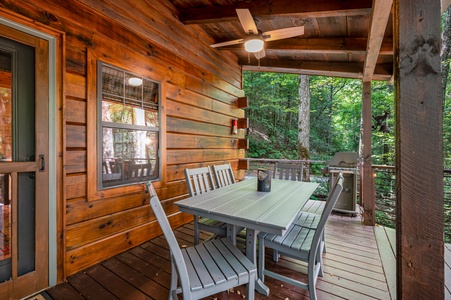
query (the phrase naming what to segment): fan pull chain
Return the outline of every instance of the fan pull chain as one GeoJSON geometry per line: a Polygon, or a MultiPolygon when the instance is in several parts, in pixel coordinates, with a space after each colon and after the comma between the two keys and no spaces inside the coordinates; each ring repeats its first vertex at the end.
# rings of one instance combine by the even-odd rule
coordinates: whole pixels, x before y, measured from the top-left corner
{"type": "Polygon", "coordinates": [[[248,53],[248,64],[250,64],[250,53],[248,51],[247,55],[248,53]]]}

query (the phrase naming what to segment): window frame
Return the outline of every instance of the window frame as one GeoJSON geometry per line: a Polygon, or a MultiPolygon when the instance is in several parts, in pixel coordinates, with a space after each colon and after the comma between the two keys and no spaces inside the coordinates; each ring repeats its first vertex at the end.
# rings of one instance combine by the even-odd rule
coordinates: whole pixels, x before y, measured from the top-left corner
{"type": "Polygon", "coordinates": [[[97,140],[96,159],[97,162],[96,167],[97,171],[96,182],[97,190],[101,191],[128,186],[141,184],[147,181],[161,181],[162,179],[162,129],[162,82],[145,76],[108,63],[99,59],[96,64],[96,114],[96,136],[97,140]],[[104,127],[111,128],[116,128],[128,130],[141,130],[147,132],[156,132],[158,135],[158,147],[155,166],[158,168],[158,173],[155,178],[146,178],[139,180],[123,182],[123,181],[117,184],[106,186],[103,183],[103,173],[102,169],[103,157],[103,131],[104,127]],[[117,70],[126,74],[132,75],[157,84],[158,86],[157,93],[158,91],[158,127],[152,127],[141,125],[122,124],[114,122],[104,122],[102,119],[102,102],[103,104],[102,74],[103,66],[117,70]]]}

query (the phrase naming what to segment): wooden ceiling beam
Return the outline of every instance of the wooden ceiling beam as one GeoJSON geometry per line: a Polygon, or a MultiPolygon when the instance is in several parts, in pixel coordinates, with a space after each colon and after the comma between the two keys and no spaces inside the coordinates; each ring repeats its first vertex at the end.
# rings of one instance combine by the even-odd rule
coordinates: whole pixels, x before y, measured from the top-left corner
{"type": "MultiPolygon", "coordinates": [[[[289,39],[279,40],[277,41],[265,42],[265,50],[283,50],[300,52],[305,53],[345,54],[356,53],[365,53],[367,45],[367,38],[291,38],[289,39]]],[[[393,42],[391,39],[383,40],[380,51],[380,55],[393,55],[393,42]]],[[[242,50],[244,46],[240,44],[218,48],[220,50],[242,50]]]]}
{"type": "MultiPolygon", "coordinates": [[[[326,76],[362,79],[363,77],[362,71],[363,67],[363,63],[328,62],[314,61],[281,60],[273,60],[265,58],[259,61],[259,63],[254,60],[252,64],[248,63],[248,59],[242,59],[238,61],[244,70],[263,72],[273,72],[299,74],[318,76],[326,76]]],[[[392,76],[393,66],[392,64],[378,64],[375,68],[373,80],[389,81],[392,76]]]]}
{"type": "Polygon", "coordinates": [[[371,15],[370,26],[368,38],[367,42],[367,52],[366,54],[363,72],[363,81],[368,82],[372,80],[373,75],[377,62],[382,43],[390,14],[392,6],[393,0],[374,0],[373,9],[371,15]]]}
{"type": "Polygon", "coordinates": [[[260,1],[237,3],[233,5],[216,6],[212,6],[190,9],[181,11],[179,19],[185,24],[197,24],[223,22],[238,21],[236,10],[238,8],[248,8],[253,16],[258,16],[264,19],[274,15],[305,17],[305,18],[326,17],[357,15],[370,14],[373,0],[349,0],[345,1],[327,0],[308,1],[278,0],[265,0],[260,1]]]}

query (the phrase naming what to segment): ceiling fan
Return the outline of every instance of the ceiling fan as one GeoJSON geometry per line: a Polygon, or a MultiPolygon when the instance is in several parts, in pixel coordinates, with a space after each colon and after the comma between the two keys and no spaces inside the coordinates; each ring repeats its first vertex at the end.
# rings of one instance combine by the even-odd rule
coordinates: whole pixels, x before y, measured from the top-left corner
{"type": "Polygon", "coordinates": [[[239,20],[247,36],[244,38],[213,44],[210,46],[215,48],[227,46],[244,43],[245,49],[247,52],[254,53],[257,59],[265,57],[266,55],[264,48],[264,42],[278,40],[298,36],[304,34],[304,26],[299,26],[280,29],[263,32],[259,31],[255,22],[249,10],[247,9],[236,9],[239,20]]]}

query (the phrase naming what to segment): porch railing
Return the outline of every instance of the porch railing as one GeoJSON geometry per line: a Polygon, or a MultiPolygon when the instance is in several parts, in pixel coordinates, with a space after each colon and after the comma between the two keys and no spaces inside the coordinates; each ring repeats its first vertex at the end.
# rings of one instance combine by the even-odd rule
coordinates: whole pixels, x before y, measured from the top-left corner
{"type": "MultiPolygon", "coordinates": [[[[395,228],[396,214],[396,183],[395,166],[373,165],[373,170],[375,174],[376,223],[383,226],[395,228]]],[[[257,169],[268,169],[273,170],[275,162],[292,163],[305,163],[308,167],[310,182],[318,182],[320,185],[313,197],[317,199],[325,200],[327,198],[329,177],[328,175],[321,172],[326,165],[324,161],[306,160],[259,159],[255,159],[249,158],[250,167],[245,176],[256,176],[257,169]]],[[[444,221],[445,243],[451,243],[451,170],[445,168],[444,173],[444,221]]],[[[357,188],[357,196],[360,200],[359,193],[357,188]]]]}
{"type": "MultiPolygon", "coordinates": [[[[376,223],[385,226],[395,228],[396,214],[396,185],[395,166],[373,166],[373,169],[376,175],[375,180],[376,210],[376,223]]],[[[451,243],[451,170],[445,168],[444,173],[444,229],[445,243],[451,243]]]]}
{"type": "Polygon", "coordinates": [[[444,221],[445,225],[444,230],[445,239],[445,243],[450,243],[451,241],[451,170],[445,168],[444,173],[444,221]]]}
{"type": "Polygon", "coordinates": [[[396,186],[395,167],[393,166],[373,165],[373,171],[375,174],[375,189],[376,223],[385,226],[392,228],[395,228],[396,208],[396,186]]]}
{"type": "Polygon", "coordinates": [[[328,191],[329,178],[328,174],[324,174],[322,170],[326,165],[324,161],[312,160],[296,160],[274,159],[262,159],[248,158],[249,162],[249,168],[246,172],[246,176],[255,177],[258,169],[264,169],[273,170],[276,162],[283,163],[303,163],[305,168],[307,168],[308,174],[311,182],[315,182],[319,183],[319,187],[317,188],[315,192],[312,196],[313,199],[323,200],[327,199],[328,191]]]}

